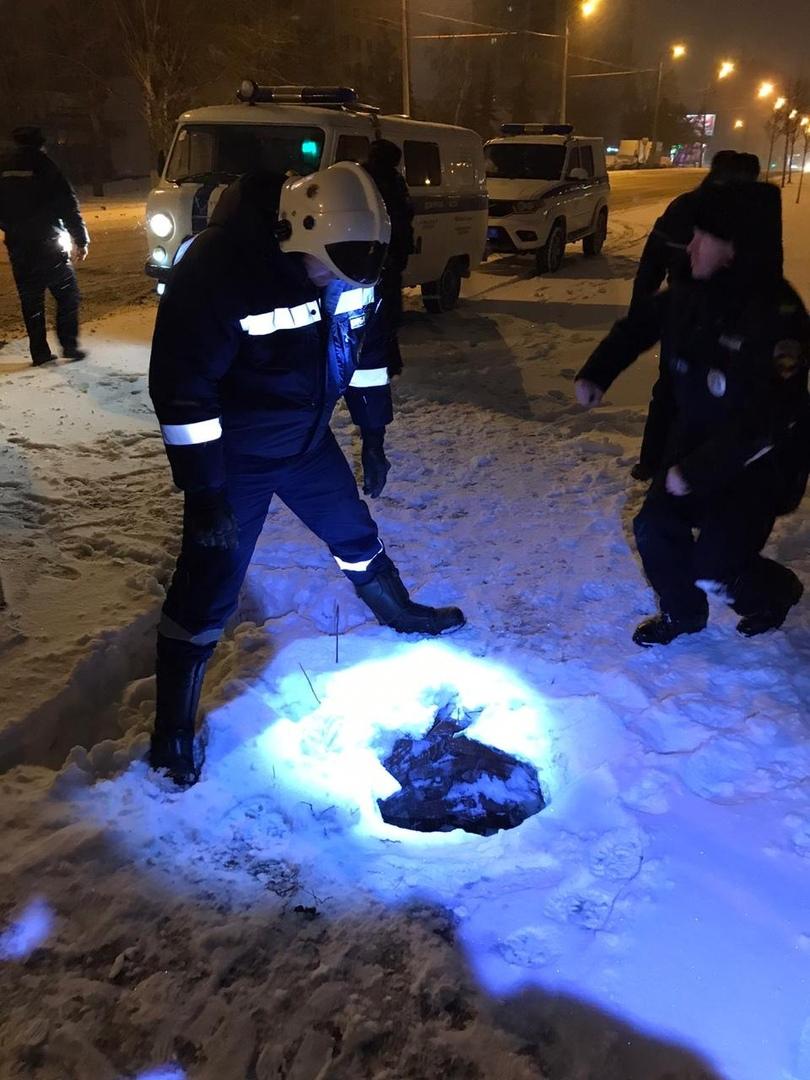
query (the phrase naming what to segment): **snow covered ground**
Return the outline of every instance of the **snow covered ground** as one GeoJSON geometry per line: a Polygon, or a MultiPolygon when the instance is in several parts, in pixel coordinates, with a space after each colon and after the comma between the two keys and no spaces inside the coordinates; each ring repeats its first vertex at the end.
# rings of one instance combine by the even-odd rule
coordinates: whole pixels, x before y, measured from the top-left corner
{"type": "MultiPolygon", "coordinates": [[[[573,249],[559,276],[537,280],[521,262],[496,261],[474,276],[457,313],[436,319],[409,305],[387,492],[373,505],[388,547],[418,599],[463,604],[469,626],[442,643],[402,639],[373,623],[325,552],[279,504],[270,514],[233,627],[212,662],[205,692],[207,760],[202,783],[179,797],[149,775],[142,761],[155,695],[150,673],[154,624],[176,549],[179,513],[145,391],[151,306],[134,307],[94,325],[90,360],[39,371],[17,370],[22,345],[7,347],[0,402],[0,571],[9,608],[0,614],[0,1001],[0,1076],[61,1080],[309,1080],[339,1078],[498,1080],[810,1080],[810,733],[805,707],[810,681],[810,618],[806,602],[773,635],[742,641],[728,612],[717,606],[708,632],[662,650],[639,651],[629,633],[653,602],[630,543],[629,523],[643,491],[629,480],[655,360],[642,360],[600,411],[584,414],[571,402],[572,375],[626,303],[635,260],[656,208],[644,205],[616,213],[607,258],[586,263],[573,249]],[[536,765],[549,806],[516,830],[488,838],[456,834],[417,836],[383,825],[375,803],[394,789],[380,762],[398,732],[422,733],[439,707],[452,703],[480,714],[470,733],[536,765]]],[[[810,297],[810,210],[786,206],[789,276],[810,297]]],[[[772,548],[810,580],[808,504],[778,526],[772,548]]],[[[359,454],[346,415],[335,426],[350,455],[359,454]]]]}

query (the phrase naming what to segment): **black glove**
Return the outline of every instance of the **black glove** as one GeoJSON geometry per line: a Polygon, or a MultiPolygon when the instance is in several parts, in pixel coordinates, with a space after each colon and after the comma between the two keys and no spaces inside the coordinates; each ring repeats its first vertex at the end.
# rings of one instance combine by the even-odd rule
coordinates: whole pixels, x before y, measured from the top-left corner
{"type": "Polygon", "coordinates": [[[192,542],[202,547],[211,548],[234,549],[238,543],[238,526],[223,488],[218,488],[185,493],[185,527],[192,542]]]}
{"type": "Polygon", "coordinates": [[[384,444],[385,428],[362,430],[362,446],[361,459],[363,470],[363,493],[373,498],[378,497],[384,489],[390,465],[384,454],[384,444]]]}

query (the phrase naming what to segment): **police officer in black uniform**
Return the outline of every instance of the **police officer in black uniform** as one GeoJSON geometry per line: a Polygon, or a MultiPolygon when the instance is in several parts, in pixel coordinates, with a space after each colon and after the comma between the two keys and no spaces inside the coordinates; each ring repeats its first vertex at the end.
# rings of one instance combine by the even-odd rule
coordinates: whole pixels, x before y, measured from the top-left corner
{"type": "Polygon", "coordinates": [[[381,339],[381,346],[385,351],[389,376],[401,374],[403,366],[398,339],[398,332],[402,318],[402,278],[410,255],[414,250],[414,232],[413,228],[414,208],[406,182],[399,169],[402,153],[399,147],[389,140],[378,138],[371,143],[368,157],[364,167],[376,184],[387,210],[391,224],[391,237],[385,261],[377,288],[379,308],[370,332],[381,339]]]}
{"type": "MultiPolygon", "coordinates": [[[[695,215],[703,186],[716,184],[756,182],[760,171],[759,160],[755,155],[722,149],[714,155],[709,172],[699,187],[676,197],[656,221],[644,247],[634,283],[631,306],[645,303],[660,289],[665,280],[670,283],[688,281],[690,277],[690,267],[687,249],[694,233],[695,215]]],[[[640,480],[650,480],[660,464],[674,407],[671,384],[665,366],[661,364],[658,378],[653,388],[638,462],[632,469],[633,478],[640,480]]]]}
{"type": "Polygon", "coordinates": [[[657,341],[672,381],[675,409],[661,465],[633,527],[646,575],[658,595],[660,612],[638,625],[633,638],[638,645],[668,644],[680,635],[702,631],[708,618],[707,592],[719,595],[741,616],[737,628],[746,637],[780,626],[804,590],[794,572],[761,554],[777,516],[795,509],[807,484],[810,429],[807,380],[810,351],[810,322],[803,303],[782,276],[780,195],[775,186],[756,184],[704,187],[695,208],[695,232],[689,247],[692,281],[678,284],[635,308],[628,318],[617,323],[580,372],[575,390],[580,404],[595,406],[617,375],[657,341]]]}
{"type": "Polygon", "coordinates": [[[44,151],[45,140],[42,131],[35,127],[18,127],[11,133],[15,149],[0,160],[0,221],[19,295],[33,363],[37,366],[56,359],[48,345],[45,312],[45,291],[51,291],[57,306],[56,331],[64,356],[72,360],[82,360],[86,354],[79,346],[79,291],[70,256],[63,243],[64,236],[69,237],[81,261],[87,256],[89,237],[74,190],[56,165],[44,151]]]}
{"type": "Polygon", "coordinates": [[[151,355],[150,390],[176,483],[186,493],[182,549],[165,602],[157,642],[156,720],[149,761],[183,787],[200,777],[194,750],[194,723],[206,664],[232,612],[273,495],[277,495],[329,548],[336,561],[380,623],[402,633],[441,634],[464,624],[459,608],[435,608],[413,603],[384,547],[328,422],[341,395],[363,437],[364,490],[374,498],[383,490],[389,466],[384,453],[385,426],[392,420],[391,393],[384,355],[361,346],[368,321],[374,317],[374,290],[391,232],[384,205],[369,175],[356,163],[341,162],[310,176],[286,180],[266,174],[245,175],[224,193],[207,228],[193,240],[174,268],[158,313],[151,355]]]}

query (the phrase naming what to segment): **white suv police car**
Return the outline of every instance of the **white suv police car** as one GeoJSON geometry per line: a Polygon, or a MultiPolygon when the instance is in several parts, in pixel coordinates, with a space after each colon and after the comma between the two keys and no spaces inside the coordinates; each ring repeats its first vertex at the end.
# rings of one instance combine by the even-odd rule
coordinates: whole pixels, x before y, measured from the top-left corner
{"type": "Polygon", "coordinates": [[[489,209],[487,244],[489,252],[535,253],[538,273],[555,272],[562,264],[566,244],[581,240],[585,256],[599,255],[607,234],[610,189],[602,139],[575,136],[571,125],[515,124],[502,124],[502,136],[488,141],[485,148],[489,209]]]}

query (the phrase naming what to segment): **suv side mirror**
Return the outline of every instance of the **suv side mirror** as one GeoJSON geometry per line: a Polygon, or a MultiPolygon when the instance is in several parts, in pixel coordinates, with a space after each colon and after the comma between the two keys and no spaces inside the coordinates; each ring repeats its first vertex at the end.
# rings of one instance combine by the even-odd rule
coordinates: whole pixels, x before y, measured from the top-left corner
{"type": "Polygon", "coordinates": [[[588,178],[588,173],[584,168],[578,167],[574,167],[568,174],[568,179],[575,181],[586,181],[588,178]]]}
{"type": "Polygon", "coordinates": [[[165,167],[166,161],[166,151],[162,149],[158,152],[157,161],[157,169],[158,175],[162,175],[165,167]]]}

